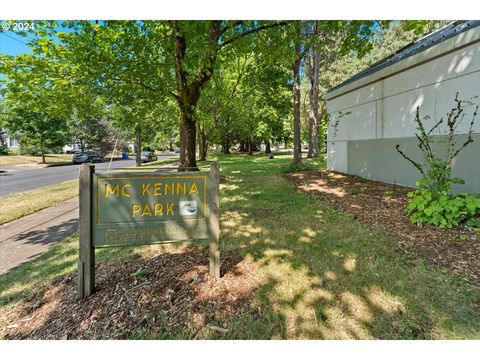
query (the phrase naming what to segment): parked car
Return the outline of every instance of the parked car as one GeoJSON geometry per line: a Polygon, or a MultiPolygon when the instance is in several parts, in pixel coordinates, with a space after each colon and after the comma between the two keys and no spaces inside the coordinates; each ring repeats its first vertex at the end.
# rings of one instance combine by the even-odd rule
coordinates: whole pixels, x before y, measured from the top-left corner
{"type": "Polygon", "coordinates": [[[81,149],[75,148],[71,148],[73,149],[69,149],[65,150],[65,153],[68,154],[74,154],[78,152],[81,152],[81,149]]]}
{"type": "Polygon", "coordinates": [[[90,162],[92,163],[97,162],[102,162],[104,161],[104,157],[99,152],[93,151],[86,151],[82,152],[78,152],[74,154],[73,158],[73,162],[74,164],[90,162]]]}
{"type": "Polygon", "coordinates": [[[147,162],[155,161],[157,160],[157,156],[151,151],[143,151],[145,152],[141,152],[141,161],[142,163],[147,162]]]}

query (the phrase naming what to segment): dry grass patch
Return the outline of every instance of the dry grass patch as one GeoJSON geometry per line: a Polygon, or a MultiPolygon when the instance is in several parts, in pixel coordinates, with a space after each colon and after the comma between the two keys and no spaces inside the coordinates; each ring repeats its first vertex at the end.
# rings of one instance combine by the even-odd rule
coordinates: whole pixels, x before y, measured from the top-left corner
{"type": "Polygon", "coordinates": [[[78,195],[78,180],[71,180],[40,188],[30,191],[4,196],[0,198],[0,224],[12,221],[40,210],[57,204],[72,198],[78,195]]]}
{"type": "MultiPolygon", "coordinates": [[[[41,156],[16,155],[15,155],[4,155],[0,157],[0,165],[7,165],[30,166],[35,167],[41,164],[42,160],[41,156]]],[[[47,164],[55,163],[60,162],[72,162],[72,155],[64,154],[49,154],[44,156],[47,164]]]]}

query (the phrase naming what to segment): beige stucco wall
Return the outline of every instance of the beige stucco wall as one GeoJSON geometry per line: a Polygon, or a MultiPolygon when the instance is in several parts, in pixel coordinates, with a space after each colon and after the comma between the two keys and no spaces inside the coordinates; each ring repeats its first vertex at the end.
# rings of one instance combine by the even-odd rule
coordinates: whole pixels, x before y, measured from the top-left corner
{"type": "MultiPolygon", "coordinates": [[[[387,77],[382,78],[376,73],[356,81],[327,95],[327,109],[333,122],[340,113],[352,112],[339,121],[336,137],[333,137],[333,127],[329,126],[327,142],[327,161],[329,169],[349,173],[349,150],[353,150],[348,145],[350,141],[401,139],[410,142],[409,138],[414,139],[416,129],[413,121],[417,106],[419,106],[421,115],[427,115],[432,118],[426,121],[426,128],[430,128],[434,120],[446,115],[454,105],[455,94],[459,91],[459,98],[466,99],[480,95],[480,27],[477,27],[433,47],[415,56],[420,63],[415,67],[412,59],[408,58],[393,65],[394,70],[389,77],[387,68],[380,71],[387,77]],[[441,56],[427,62],[427,51],[433,56],[441,56]],[[414,66],[396,74],[402,66],[414,66]],[[443,55],[442,51],[451,51],[459,46],[463,47],[443,55]],[[368,85],[355,89],[363,84],[368,85]],[[471,45],[468,41],[475,41],[471,45]]],[[[377,167],[383,162],[393,162],[405,167],[404,171],[411,172],[406,178],[411,179],[420,177],[409,163],[393,158],[395,152],[389,152],[382,161],[382,154],[375,154],[377,167]]],[[[456,130],[460,135],[468,132],[470,116],[467,116],[456,130]]],[[[480,115],[474,127],[474,133],[480,133],[480,115]]],[[[446,134],[446,125],[442,125],[438,135],[446,134]]],[[[414,185],[414,181],[408,180],[406,185],[414,185]]],[[[470,165],[480,167],[480,163],[470,165]]],[[[370,171],[372,175],[378,171],[370,171]]],[[[375,143],[369,142],[370,146],[375,143]]]]}

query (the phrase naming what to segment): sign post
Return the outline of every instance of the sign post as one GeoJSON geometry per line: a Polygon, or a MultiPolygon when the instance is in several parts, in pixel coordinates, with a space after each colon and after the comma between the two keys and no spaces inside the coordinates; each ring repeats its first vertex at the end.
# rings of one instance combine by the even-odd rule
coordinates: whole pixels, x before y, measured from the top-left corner
{"type": "Polygon", "coordinates": [[[93,165],[85,164],[80,167],[79,191],[80,207],[80,245],[78,271],[78,293],[80,298],[84,298],[92,294],[95,289],[95,248],[100,247],[122,246],[163,243],[210,239],[209,249],[210,275],[216,279],[220,278],[219,223],[219,173],[217,163],[212,163],[209,172],[180,172],[161,174],[150,172],[128,172],[96,173],[93,165]]]}
{"type": "Polygon", "coordinates": [[[84,298],[90,295],[94,292],[95,284],[95,255],[92,236],[92,183],[93,175],[95,170],[94,165],[88,164],[83,164],[80,166],[79,179],[79,229],[80,233],[79,248],[78,281],[79,298],[84,298]]]}
{"type": "Polygon", "coordinates": [[[219,239],[219,180],[218,167],[217,163],[212,163],[210,169],[210,192],[211,196],[210,209],[210,225],[211,235],[209,248],[210,266],[210,275],[216,279],[220,279],[220,262],[219,239]]]}

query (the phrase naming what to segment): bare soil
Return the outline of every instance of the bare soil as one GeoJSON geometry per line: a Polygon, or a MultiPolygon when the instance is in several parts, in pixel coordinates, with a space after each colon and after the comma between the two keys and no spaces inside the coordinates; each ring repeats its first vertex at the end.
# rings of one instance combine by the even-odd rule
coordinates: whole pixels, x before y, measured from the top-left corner
{"type": "Polygon", "coordinates": [[[453,229],[444,229],[429,225],[417,226],[410,221],[409,214],[404,211],[409,201],[407,194],[412,188],[368,180],[355,176],[324,170],[321,171],[296,173],[281,175],[292,182],[301,190],[309,194],[321,197],[324,202],[333,207],[347,212],[360,222],[382,229],[395,238],[400,249],[407,253],[419,255],[431,264],[441,267],[448,267],[458,274],[480,284],[480,234],[474,230],[461,227],[453,229]]]}
{"type": "Polygon", "coordinates": [[[116,339],[155,337],[160,338],[182,337],[187,338],[207,337],[209,333],[221,335],[229,331],[229,322],[238,316],[247,313],[253,316],[260,316],[261,309],[252,300],[252,295],[258,286],[253,263],[237,254],[229,252],[222,252],[221,263],[221,280],[214,280],[208,275],[209,267],[209,259],[207,250],[193,248],[167,253],[157,254],[147,258],[137,255],[128,260],[105,263],[98,266],[96,272],[97,291],[86,300],[77,299],[77,289],[76,274],[69,275],[54,283],[45,287],[42,294],[26,302],[23,306],[15,308],[9,316],[10,320],[0,337],[11,339],[116,339]]]}

